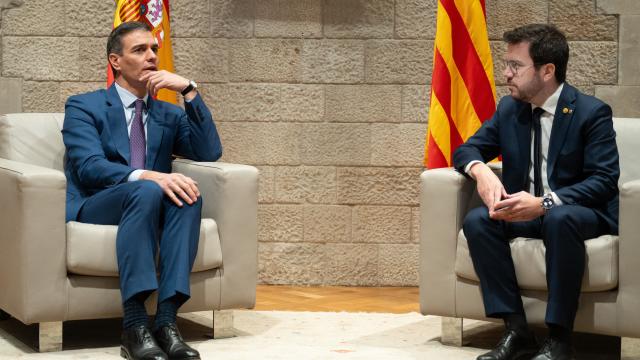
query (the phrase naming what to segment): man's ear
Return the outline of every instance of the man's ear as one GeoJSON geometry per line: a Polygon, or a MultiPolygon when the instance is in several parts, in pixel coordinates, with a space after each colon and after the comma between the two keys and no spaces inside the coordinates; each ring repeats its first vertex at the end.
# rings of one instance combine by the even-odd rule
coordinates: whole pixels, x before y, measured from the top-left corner
{"type": "Polygon", "coordinates": [[[550,80],[555,79],[555,66],[552,62],[547,64],[543,65],[543,77],[545,81],[549,81],[550,80]]]}
{"type": "Polygon", "coordinates": [[[116,71],[120,71],[120,67],[119,63],[120,57],[118,54],[112,53],[108,55],[108,60],[110,64],[116,71]]]}

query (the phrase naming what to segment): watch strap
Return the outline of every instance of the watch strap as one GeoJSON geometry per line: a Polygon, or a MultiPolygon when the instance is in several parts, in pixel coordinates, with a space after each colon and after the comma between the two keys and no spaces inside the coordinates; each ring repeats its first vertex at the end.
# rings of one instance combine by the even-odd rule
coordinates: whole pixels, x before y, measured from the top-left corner
{"type": "Polygon", "coordinates": [[[195,89],[194,83],[193,81],[189,81],[189,83],[187,87],[181,91],[181,95],[184,96],[185,96],[194,89],[195,89]]]}

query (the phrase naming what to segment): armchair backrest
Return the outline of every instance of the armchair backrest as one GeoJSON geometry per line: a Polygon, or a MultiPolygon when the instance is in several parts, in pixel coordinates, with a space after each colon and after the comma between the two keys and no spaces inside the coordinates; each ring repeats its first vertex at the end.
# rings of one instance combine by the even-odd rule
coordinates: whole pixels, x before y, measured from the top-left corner
{"type": "Polygon", "coordinates": [[[614,118],[614,128],[616,132],[616,140],[620,157],[620,166],[621,174],[619,182],[621,184],[636,179],[640,179],[640,162],[638,162],[636,157],[640,154],[640,119],[636,118],[614,118]]]}
{"type": "MultiPolygon", "coordinates": [[[[64,152],[65,148],[62,140],[61,131],[65,113],[17,113],[13,114],[0,115],[0,158],[23,162],[63,171],[64,152]]],[[[620,183],[640,178],[640,162],[633,160],[640,152],[640,119],[632,118],[614,118],[614,125],[617,135],[616,139],[620,155],[620,162],[621,172],[620,183]]]]}
{"type": "Polygon", "coordinates": [[[63,165],[65,149],[62,139],[61,131],[65,113],[17,113],[13,114],[0,115],[0,158],[27,163],[63,171],[63,165]]]}

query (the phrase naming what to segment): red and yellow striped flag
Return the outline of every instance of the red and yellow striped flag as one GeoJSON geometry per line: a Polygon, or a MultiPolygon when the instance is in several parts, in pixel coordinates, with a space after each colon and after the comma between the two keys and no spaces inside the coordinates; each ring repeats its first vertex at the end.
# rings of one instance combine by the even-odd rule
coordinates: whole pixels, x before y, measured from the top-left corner
{"type": "Polygon", "coordinates": [[[425,150],[424,164],[426,168],[452,167],[452,156],[456,148],[477,131],[481,124],[492,116],[495,110],[496,98],[493,70],[493,66],[486,25],[485,0],[438,0],[437,19],[429,118],[425,150]]]}
{"type": "MultiPolygon", "coordinates": [[[[113,26],[114,28],[124,22],[131,21],[136,21],[145,22],[151,26],[153,35],[159,45],[158,56],[159,63],[157,69],[174,72],[172,46],[170,36],[170,23],[169,0],[116,0],[116,11],[115,9],[113,26]]],[[[158,93],[158,99],[175,104],[177,103],[176,92],[165,89],[161,89],[158,93]]],[[[107,66],[107,87],[111,86],[114,80],[114,76],[110,66],[107,66]]]]}

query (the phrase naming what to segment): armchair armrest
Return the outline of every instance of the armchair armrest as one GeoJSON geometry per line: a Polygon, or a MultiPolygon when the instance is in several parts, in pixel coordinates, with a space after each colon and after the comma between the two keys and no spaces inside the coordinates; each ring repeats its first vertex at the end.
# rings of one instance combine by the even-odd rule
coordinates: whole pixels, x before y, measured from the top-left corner
{"type": "Polygon", "coordinates": [[[620,187],[619,220],[619,282],[618,286],[619,308],[617,312],[619,331],[622,336],[638,337],[638,324],[640,324],[640,290],[640,251],[640,223],[637,218],[640,213],[640,179],[622,183],[620,187]]]}
{"type": "Polygon", "coordinates": [[[66,179],[62,171],[0,158],[0,202],[2,206],[0,219],[0,307],[26,324],[37,322],[58,321],[66,317],[67,296],[65,211],[66,179]]]}
{"type": "Polygon", "coordinates": [[[421,175],[420,213],[420,300],[422,314],[449,316],[456,316],[455,301],[455,287],[456,279],[455,268],[457,237],[462,225],[465,215],[469,208],[472,196],[475,192],[475,182],[466,178],[452,168],[425,170],[421,175]]]}
{"type": "Polygon", "coordinates": [[[203,198],[203,217],[213,218],[216,222],[218,227],[223,258],[221,292],[221,308],[228,308],[239,307],[252,308],[255,304],[255,295],[257,280],[257,214],[258,192],[258,170],[253,166],[215,162],[196,162],[184,159],[178,159],[173,162],[174,171],[182,173],[196,180],[203,198]]]}

